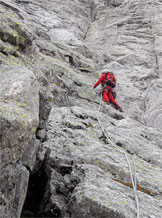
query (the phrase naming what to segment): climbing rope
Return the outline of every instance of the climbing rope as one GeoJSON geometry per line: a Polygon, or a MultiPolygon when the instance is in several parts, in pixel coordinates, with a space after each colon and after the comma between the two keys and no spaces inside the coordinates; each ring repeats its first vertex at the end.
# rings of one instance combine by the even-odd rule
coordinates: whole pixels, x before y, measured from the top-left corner
{"type": "MultiPolygon", "coordinates": [[[[119,151],[124,154],[125,157],[128,165],[130,175],[133,189],[135,198],[136,205],[137,211],[137,218],[140,218],[140,216],[139,202],[137,194],[136,175],[136,170],[134,161],[132,157],[131,157],[133,165],[134,173],[134,178],[133,176],[131,164],[129,160],[127,152],[123,149],[116,146],[109,137],[107,133],[102,125],[101,121],[98,115],[98,113],[97,113],[96,117],[97,117],[98,122],[103,132],[109,143],[119,151]]],[[[100,102],[97,112],[101,111],[100,110],[102,101],[102,93],[101,95],[100,102]]]]}

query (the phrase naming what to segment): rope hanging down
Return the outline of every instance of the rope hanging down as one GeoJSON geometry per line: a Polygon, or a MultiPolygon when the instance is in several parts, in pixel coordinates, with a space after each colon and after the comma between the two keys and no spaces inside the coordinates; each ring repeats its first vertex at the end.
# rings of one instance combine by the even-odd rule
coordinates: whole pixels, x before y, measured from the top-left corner
{"type": "MultiPolygon", "coordinates": [[[[108,136],[108,135],[101,123],[101,121],[98,115],[98,113],[97,113],[96,117],[97,117],[98,122],[101,128],[107,139],[112,146],[116,148],[116,150],[117,150],[124,154],[128,165],[130,175],[133,188],[135,199],[137,211],[137,218],[140,218],[139,200],[138,199],[137,193],[136,178],[136,170],[134,161],[132,157],[131,157],[133,165],[134,171],[134,178],[133,176],[132,169],[128,156],[127,152],[123,149],[116,146],[108,136]]],[[[99,112],[101,107],[102,97],[102,93],[101,95],[99,107],[97,111],[98,112],[99,112]]]]}

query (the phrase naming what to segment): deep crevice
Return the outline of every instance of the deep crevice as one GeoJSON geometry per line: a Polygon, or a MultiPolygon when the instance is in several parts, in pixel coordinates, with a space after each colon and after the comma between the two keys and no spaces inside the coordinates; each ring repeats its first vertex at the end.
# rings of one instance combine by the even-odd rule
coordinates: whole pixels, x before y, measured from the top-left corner
{"type": "Polygon", "coordinates": [[[85,40],[88,34],[89,30],[91,27],[91,22],[92,24],[95,20],[96,15],[97,11],[95,2],[93,1],[92,0],[90,7],[90,13],[89,24],[85,33],[83,37],[83,42],[85,40]]]}
{"type": "Polygon", "coordinates": [[[49,155],[50,150],[47,150],[42,164],[38,163],[38,170],[36,169],[36,165],[34,170],[31,174],[29,180],[28,189],[26,198],[21,215],[21,218],[25,218],[29,217],[36,218],[40,217],[57,218],[71,218],[71,213],[69,205],[69,202],[71,206],[73,198],[72,194],[75,188],[80,181],[80,177],[76,174],[72,173],[75,167],[79,173],[80,171],[74,163],[72,159],[63,160],[56,156],[50,160],[49,155]]]}
{"type": "Polygon", "coordinates": [[[73,161],[66,161],[68,162],[58,159],[60,158],[55,157],[55,159],[49,160],[45,168],[47,168],[44,170],[48,171],[48,174],[50,178],[46,186],[45,193],[44,191],[44,196],[39,206],[40,209],[38,213],[39,217],[45,217],[70,218],[71,214],[69,206],[69,202],[71,202],[72,197],[72,193],[76,186],[80,181],[80,179],[76,176],[72,175],[73,167],[73,161]]]}
{"type": "Polygon", "coordinates": [[[40,203],[43,197],[46,185],[48,181],[48,177],[42,166],[36,173],[30,175],[29,179],[28,188],[26,199],[22,210],[21,217],[21,218],[32,217],[37,217],[40,203]]]}

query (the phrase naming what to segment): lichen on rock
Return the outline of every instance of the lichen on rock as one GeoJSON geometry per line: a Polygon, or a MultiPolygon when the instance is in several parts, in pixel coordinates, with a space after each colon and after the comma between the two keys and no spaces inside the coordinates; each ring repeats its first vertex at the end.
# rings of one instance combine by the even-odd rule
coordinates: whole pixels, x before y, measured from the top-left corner
{"type": "Polygon", "coordinates": [[[146,0],[147,1],[133,0],[76,0],[58,1],[52,0],[45,1],[19,0],[1,0],[0,5],[0,94],[0,144],[1,156],[0,172],[1,176],[0,195],[0,213],[3,218],[36,217],[81,218],[105,218],[109,217],[124,218],[136,217],[137,211],[128,165],[123,150],[127,153],[130,160],[133,158],[136,167],[137,191],[140,207],[140,217],[147,218],[161,217],[162,184],[161,159],[162,152],[161,113],[162,96],[161,87],[161,46],[162,38],[161,29],[162,9],[160,1],[146,0]],[[124,112],[116,111],[112,105],[101,101],[101,106],[99,111],[102,87],[93,88],[94,84],[105,69],[114,73],[117,80],[116,90],[117,94],[116,100],[121,106],[124,112]],[[101,127],[101,124],[106,132],[107,136],[101,127]],[[101,123],[97,122],[99,117],[101,123]]]}

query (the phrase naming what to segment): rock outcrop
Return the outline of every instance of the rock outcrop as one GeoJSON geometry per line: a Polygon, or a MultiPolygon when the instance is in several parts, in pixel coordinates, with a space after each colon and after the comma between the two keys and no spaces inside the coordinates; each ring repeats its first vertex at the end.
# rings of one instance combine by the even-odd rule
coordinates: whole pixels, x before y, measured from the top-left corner
{"type": "Polygon", "coordinates": [[[24,67],[20,67],[5,65],[1,65],[1,69],[0,73],[1,77],[0,90],[1,95],[0,102],[0,131],[1,153],[1,162],[0,166],[1,174],[2,210],[3,217],[19,217],[21,213],[23,202],[25,199],[27,188],[28,181],[29,177],[29,171],[26,169],[33,170],[34,163],[36,158],[36,154],[38,150],[38,143],[35,136],[35,133],[39,123],[39,84],[34,75],[31,71],[24,67]]]}
{"type": "Polygon", "coordinates": [[[0,0],[0,7],[0,94],[0,176],[1,180],[0,189],[0,217],[7,218],[32,217],[88,218],[105,218],[109,217],[124,218],[136,217],[137,212],[128,163],[122,151],[126,152],[132,167],[135,162],[137,185],[137,194],[139,199],[140,217],[145,218],[162,218],[162,134],[161,130],[162,124],[162,92],[161,49],[162,35],[161,30],[162,4],[160,0],[148,0],[144,1],[134,0],[69,0],[65,1],[53,0],[44,1],[36,0],[0,0]],[[93,89],[93,85],[97,80],[101,72],[106,69],[113,71],[117,79],[117,101],[125,112],[117,112],[112,106],[103,102],[99,110],[101,87],[93,89]],[[107,133],[106,138],[101,125],[107,133]],[[99,117],[101,123],[97,122],[99,117]]]}

